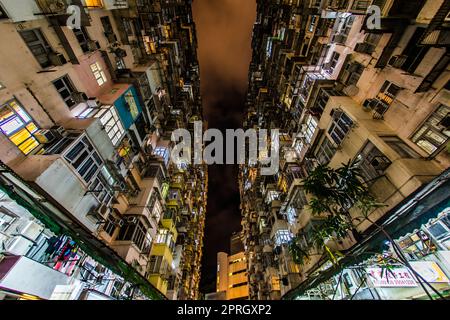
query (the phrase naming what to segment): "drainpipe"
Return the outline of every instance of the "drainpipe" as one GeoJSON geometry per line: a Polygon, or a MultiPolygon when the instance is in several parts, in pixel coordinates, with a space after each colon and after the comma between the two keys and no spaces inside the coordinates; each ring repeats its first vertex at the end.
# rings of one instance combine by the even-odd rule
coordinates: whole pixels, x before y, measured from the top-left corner
{"type": "Polygon", "coordinates": [[[45,113],[49,119],[50,119],[53,124],[53,125],[57,125],[56,121],[54,119],[50,114],[45,108],[39,100],[28,84],[25,84],[27,90],[34,99],[45,113]]]}

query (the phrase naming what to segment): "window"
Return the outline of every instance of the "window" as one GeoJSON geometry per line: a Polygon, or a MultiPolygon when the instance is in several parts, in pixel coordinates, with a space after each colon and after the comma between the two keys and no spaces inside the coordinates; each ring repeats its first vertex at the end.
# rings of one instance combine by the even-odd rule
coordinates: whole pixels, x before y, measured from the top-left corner
{"type": "Polygon", "coordinates": [[[126,69],[126,65],[124,59],[122,58],[116,57],[116,65],[117,69],[126,69]]]}
{"type": "Polygon", "coordinates": [[[356,85],[358,82],[361,76],[364,71],[364,66],[358,62],[352,61],[348,63],[347,63],[341,75],[340,79],[341,83],[342,83],[347,86],[352,85],[356,85]]]}
{"type": "Polygon", "coordinates": [[[314,114],[316,117],[320,118],[330,98],[330,96],[342,96],[342,93],[341,93],[330,88],[320,88],[317,98],[311,110],[314,114]]]}
{"type": "Polygon", "coordinates": [[[448,143],[450,135],[449,121],[450,113],[450,107],[441,104],[435,112],[431,114],[429,118],[425,122],[412,137],[412,141],[415,143],[429,154],[432,154],[436,151],[442,146],[448,143]]]}
{"type": "Polygon", "coordinates": [[[381,88],[379,93],[377,96],[378,99],[383,102],[390,106],[393,102],[401,89],[400,87],[389,81],[385,81],[381,88]]]}
{"type": "Polygon", "coordinates": [[[341,55],[337,52],[333,52],[333,53],[330,60],[325,66],[325,68],[329,74],[331,74],[335,71],[334,70],[338,63],[340,56],[341,55]]]}
{"type": "Polygon", "coordinates": [[[279,192],[272,190],[268,192],[267,195],[266,202],[268,203],[272,203],[270,202],[278,200],[280,199],[280,195],[279,192]]]}
{"type": "Polygon", "coordinates": [[[53,51],[44,36],[40,29],[31,29],[29,30],[21,31],[19,32],[21,36],[26,43],[28,47],[39,63],[40,63],[41,67],[46,68],[51,66],[52,64],[49,58],[49,54],[53,51]]]}
{"type": "Polygon", "coordinates": [[[105,223],[103,227],[103,231],[107,233],[107,234],[111,236],[114,234],[116,227],[116,219],[111,215],[110,214],[107,218],[105,223]]]}
{"type": "Polygon", "coordinates": [[[66,75],[54,81],[53,80],[53,84],[60,95],[61,97],[69,108],[73,107],[77,104],[75,100],[73,99],[73,95],[76,91],[68,75],[66,75]]]}
{"type": "Polygon", "coordinates": [[[167,165],[169,160],[169,152],[168,148],[162,147],[157,147],[154,152],[155,155],[164,159],[165,164],[167,165]]]}
{"type": "Polygon", "coordinates": [[[111,187],[115,182],[108,170],[104,167],[104,163],[90,142],[86,137],[82,137],[79,141],[74,143],[64,154],[64,157],[70,164],[88,186],[88,192],[92,193],[98,201],[106,205],[110,203],[112,199],[111,187]]]}
{"type": "Polygon", "coordinates": [[[85,0],[86,4],[87,7],[90,8],[103,8],[102,0],[85,0]]]}
{"type": "Polygon", "coordinates": [[[293,237],[292,233],[288,230],[278,230],[275,234],[275,245],[277,246],[281,246],[282,244],[286,244],[290,242],[291,241],[293,237]]]}
{"type": "Polygon", "coordinates": [[[328,131],[331,138],[336,144],[338,146],[340,145],[352,127],[354,122],[341,110],[337,109],[333,109],[332,114],[332,122],[328,131]]]}
{"type": "Polygon", "coordinates": [[[165,263],[163,263],[163,257],[161,256],[152,256],[151,255],[150,260],[148,271],[151,274],[161,274],[165,273],[165,263]]]}
{"type": "Polygon", "coordinates": [[[320,164],[324,165],[328,165],[331,160],[335,154],[336,152],[336,148],[334,144],[326,137],[325,137],[317,152],[316,157],[320,164]]]}
{"type": "Polygon", "coordinates": [[[80,175],[87,184],[96,176],[100,169],[103,164],[102,160],[94,148],[86,137],[83,137],[80,141],[67,151],[64,157],[73,167],[80,175]]]}
{"type": "Polygon", "coordinates": [[[176,200],[180,199],[179,192],[178,190],[171,189],[169,192],[168,196],[168,200],[176,200]]]}
{"type": "Polygon", "coordinates": [[[296,140],[295,145],[294,143],[294,148],[297,153],[298,156],[300,156],[302,152],[304,145],[304,144],[302,140],[296,140]]]}
{"type": "Polygon", "coordinates": [[[286,211],[287,221],[290,223],[288,224],[294,225],[296,224],[298,216],[295,208],[291,206],[289,206],[286,211]]]}
{"type": "Polygon", "coordinates": [[[146,230],[147,230],[141,221],[136,222],[138,223],[133,223],[127,222],[120,230],[117,240],[122,241],[132,241],[141,251],[146,250],[150,247],[151,243],[151,239],[146,230]]]}
{"type": "Polygon", "coordinates": [[[309,30],[309,32],[313,32],[315,27],[317,23],[317,16],[311,16],[309,30]]]}
{"type": "Polygon", "coordinates": [[[24,154],[28,155],[40,145],[39,141],[34,136],[38,130],[38,127],[31,118],[20,105],[18,101],[14,99],[0,107],[0,129],[3,134],[8,137],[10,141],[16,145],[24,154]]]}
{"type": "Polygon", "coordinates": [[[365,182],[370,185],[375,182],[376,179],[383,175],[386,169],[391,165],[391,161],[370,141],[368,141],[363,148],[356,158],[359,162],[359,166],[360,170],[365,182]]]}
{"type": "Polygon", "coordinates": [[[403,158],[419,158],[420,156],[410,147],[402,140],[399,137],[395,136],[385,136],[381,138],[383,139],[383,141],[387,144],[403,158]]]}
{"type": "Polygon", "coordinates": [[[106,76],[99,63],[100,62],[95,62],[97,63],[91,64],[91,70],[99,86],[101,86],[107,82],[107,80],[106,76]]]}
{"type": "Polygon", "coordinates": [[[159,221],[163,212],[163,209],[159,201],[155,201],[152,212],[152,216],[158,221],[159,221]]]}
{"type": "Polygon", "coordinates": [[[171,232],[169,230],[165,229],[159,229],[156,237],[155,242],[157,244],[165,244],[169,247],[171,248],[173,245],[173,236],[171,232]]]}
{"type": "Polygon", "coordinates": [[[318,122],[313,116],[309,115],[308,116],[306,123],[306,131],[304,132],[306,141],[308,144],[311,143],[315,132],[318,125],[318,122]]]}
{"type": "Polygon", "coordinates": [[[88,35],[87,30],[83,27],[80,28],[82,29],[73,29],[73,31],[76,37],[78,42],[79,42],[80,46],[85,53],[90,51],[89,44],[90,39],[88,35]]]}
{"type": "Polygon", "coordinates": [[[100,18],[103,27],[105,36],[107,39],[109,43],[113,43],[117,41],[117,38],[114,32],[109,16],[105,16],[100,18]]]}
{"type": "Polygon", "coordinates": [[[117,147],[120,143],[125,134],[125,130],[116,110],[115,106],[108,106],[107,111],[100,116],[96,115],[94,117],[99,117],[101,122],[113,145],[117,147]]]}

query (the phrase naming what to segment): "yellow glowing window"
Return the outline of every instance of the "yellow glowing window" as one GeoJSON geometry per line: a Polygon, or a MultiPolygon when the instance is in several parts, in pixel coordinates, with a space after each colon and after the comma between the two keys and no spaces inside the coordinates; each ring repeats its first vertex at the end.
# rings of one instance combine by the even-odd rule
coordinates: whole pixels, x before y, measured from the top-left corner
{"type": "Polygon", "coordinates": [[[101,86],[107,82],[107,79],[105,74],[101,66],[98,62],[91,64],[91,70],[99,86],[101,86]]]}
{"type": "Polygon", "coordinates": [[[24,154],[28,154],[39,146],[39,141],[32,135],[39,130],[37,126],[26,112],[20,105],[17,100],[12,100],[0,107],[0,131],[12,141],[24,154]]]}
{"type": "Polygon", "coordinates": [[[87,8],[88,7],[97,7],[102,8],[103,6],[102,0],[85,0],[87,8]]]}

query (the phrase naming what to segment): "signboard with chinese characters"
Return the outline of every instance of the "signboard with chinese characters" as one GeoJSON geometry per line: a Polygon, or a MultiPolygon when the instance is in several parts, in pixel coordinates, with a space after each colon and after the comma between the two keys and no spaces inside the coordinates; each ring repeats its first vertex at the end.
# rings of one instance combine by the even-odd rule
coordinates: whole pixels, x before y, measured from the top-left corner
{"type": "Polygon", "coordinates": [[[408,269],[403,267],[395,268],[389,270],[378,267],[366,268],[368,278],[374,287],[415,287],[418,285],[415,279],[411,273],[408,269]]]}

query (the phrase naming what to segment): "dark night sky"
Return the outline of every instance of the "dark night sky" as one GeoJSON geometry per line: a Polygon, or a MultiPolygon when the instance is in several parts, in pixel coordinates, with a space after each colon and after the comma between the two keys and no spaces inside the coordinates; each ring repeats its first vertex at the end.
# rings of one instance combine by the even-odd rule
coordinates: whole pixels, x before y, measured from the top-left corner
{"type": "MultiPolygon", "coordinates": [[[[256,18],[256,0],[194,0],[193,5],[193,11],[199,44],[198,55],[200,63],[202,94],[204,114],[210,128],[216,128],[222,130],[240,128],[242,124],[245,94],[247,89],[248,69],[251,58],[251,39],[253,24],[256,18]]],[[[209,193],[205,235],[201,291],[205,293],[215,291],[216,263],[217,252],[223,251],[228,253],[230,237],[232,233],[240,230],[239,191],[237,181],[237,166],[225,165],[214,165],[209,167],[209,193]]]]}

